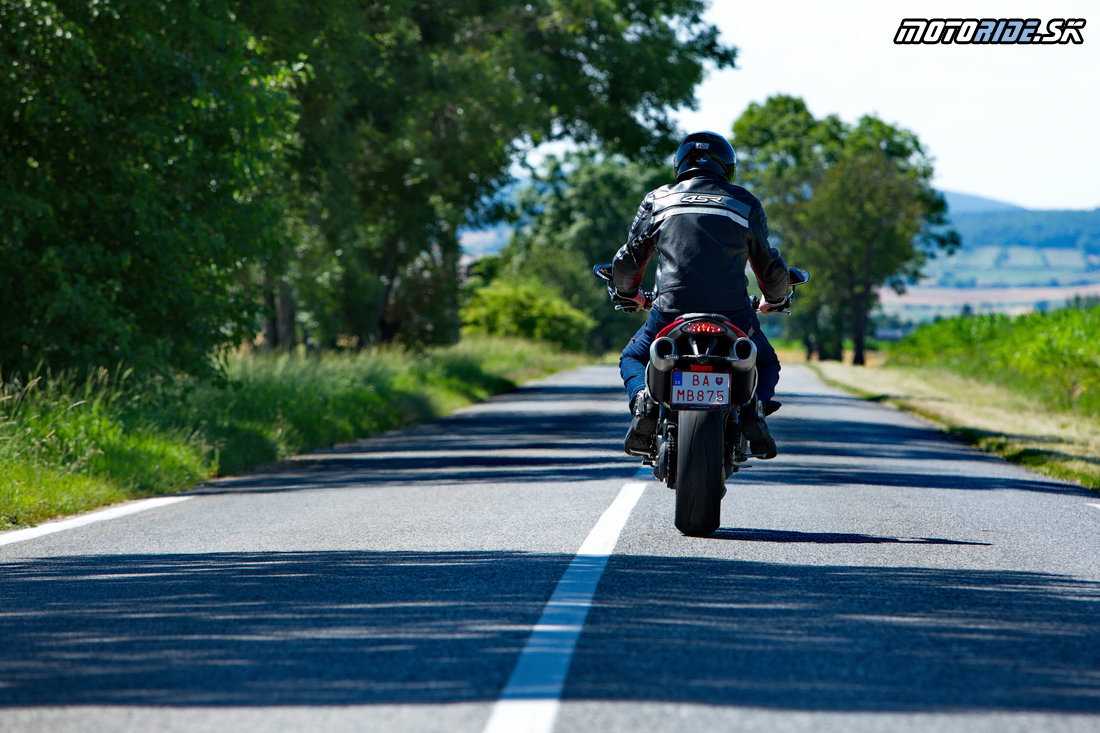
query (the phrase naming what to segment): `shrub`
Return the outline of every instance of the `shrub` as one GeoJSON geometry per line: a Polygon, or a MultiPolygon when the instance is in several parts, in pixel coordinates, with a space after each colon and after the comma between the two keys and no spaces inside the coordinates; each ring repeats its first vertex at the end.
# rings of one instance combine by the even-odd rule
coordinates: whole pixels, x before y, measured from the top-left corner
{"type": "Polygon", "coordinates": [[[570,305],[559,295],[544,286],[531,282],[513,283],[497,281],[475,291],[462,311],[463,334],[526,338],[551,343],[568,350],[580,351],[585,348],[588,336],[595,323],[588,315],[570,305]]]}

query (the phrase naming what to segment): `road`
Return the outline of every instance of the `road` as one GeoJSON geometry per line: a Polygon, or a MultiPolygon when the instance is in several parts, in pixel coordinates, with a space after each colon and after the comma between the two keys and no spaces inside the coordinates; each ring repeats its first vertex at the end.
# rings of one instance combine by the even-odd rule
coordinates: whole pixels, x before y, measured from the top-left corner
{"type": "Polygon", "coordinates": [[[615,368],[600,366],[562,374],[431,423],[299,457],[264,472],[212,482],[175,503],[34,537],[0,534],[0,731],[464,731],[509,730],[612,731],[1100,731],[1100,496],[1037,476],[951,441],[906,414],[825,388],[804,368],[787,367],[780,386],[785,407],[770,420],[782,453],[731,478],[721,528],[713,538],[684,538],[672,527],[672,491],[639,477],[637,463],[618,452],[627,417],[615,368]]]}

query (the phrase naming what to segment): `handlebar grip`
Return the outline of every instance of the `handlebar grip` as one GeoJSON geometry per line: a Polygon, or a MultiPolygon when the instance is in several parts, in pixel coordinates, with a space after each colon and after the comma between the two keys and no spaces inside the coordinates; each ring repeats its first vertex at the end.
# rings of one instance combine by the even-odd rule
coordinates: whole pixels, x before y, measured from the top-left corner
{"type": "MultiPolygon", "coordinates": [[[[773,304],[769,304],[769,309],[767,313],[772,314],[781,313],[789,315],[791,313],[790,309],[793,298],[793,292],[790,292],[781,303],[773,304]]],[[[760,307],[764,302],[761,296],[753,295],[750,299],[754,311],[760,311],[760,307]]]]}

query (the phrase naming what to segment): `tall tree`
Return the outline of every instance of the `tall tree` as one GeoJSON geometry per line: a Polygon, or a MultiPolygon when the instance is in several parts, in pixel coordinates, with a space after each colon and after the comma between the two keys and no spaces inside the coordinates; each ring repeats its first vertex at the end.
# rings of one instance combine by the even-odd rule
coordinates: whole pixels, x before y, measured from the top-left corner
{"type": "Polygon", "coordinates": [[[704,0],[595,0],[534,0],[523,4],[500,0],[463,0],[442,5],[418,0],[396,0],[383,6],[344,0],[315,4],[238,0],[242,19],[261,36],[274,59],[306,57],[314,75],[298,92],[302,104],[300,176],[304,191],[319,192],[309,203],[306,220],[321,231],[328,255],[309,254],[308,261],[334,263],[336,272],[325,274],[326,289],[316,286],[320,274],[302,266],[298,290],[314,310],[337,305],[339,318],[315,318],[354,335],[360,344],[391,338],[410,341],[449,339],[458,323],[452,307],[459,251],[457,233],[465,223],[486,215],[487,197],[508,179],[510,166],[529,146],[556,138],[601,143],[612,151],[655,156],[673,137],[672,109],[691,104],[706,64],[732,65],[735,51],[719,42],[717,29],[703,21],[704,0]]]}
{"type": "Polygon", "coordinates": [[[764,201],[773,231],[782,243],[788,260],[813,271],[814,284],[802,291],[792,325],[803,337],[809,350],[822,358],[840,359],[844,336],[852,338],[854,363],[864,364],[867,337],[881,287],[890,287],[900,292],[919,276],[926,259],[941,251],[949,252],[959,245],[958,235],[946,226],[946,206],[942,196],[930,186],[934,167],[915,134],[867,115],[851,126],[832,116],[817,121],[799,98],[780,95],[750,106],[734,125],[735,142],[744,162],[740,167],[742,180],[764,201]]]}
{"type": "Polygon", "coordinates": [[[206,370],[211,350],[249,338],[254,329],[256,296],[246,288],[249,263],[273,257],[284,244],[278,173],[287,148],[293,144],[297,104],[289,92],[296,74],[284,64],[262,61],[248,32],[233,17],[229,0],[118,2],[86,0],[0,2],[0,66],[5,70],[0,95],[0,365],[5,377],[43,365],[55,369],[127,366],[143,371],[165,369],[206,370]]]}

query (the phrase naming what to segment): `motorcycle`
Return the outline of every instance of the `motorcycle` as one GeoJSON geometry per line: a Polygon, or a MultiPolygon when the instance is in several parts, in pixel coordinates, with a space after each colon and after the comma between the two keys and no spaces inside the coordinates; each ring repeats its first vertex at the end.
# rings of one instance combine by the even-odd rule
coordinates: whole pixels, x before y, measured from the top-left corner
{"type": "MultiPolygon", "coordinates": [[[[675,491],[675,526],[686,536],[709,536],[720,526],[720,503],[726,492],[725,481],[759,455],[750,454],[749,442],[742,429],[741,407],[754,400],[757,378],[756,365],[757,347],[742,330],[718,314],[688,313],[675,319],[658,333],[650,347],[650,358],[645,375],[647,394],[659,404],[658,426],[648,451],[627,453],[642,458],[645,465],[652,467],[654,477],[675,491]]],[[[780,307],[767,311],[789,314],[795,288],[809,282],[809,273],[793,266],[789,270],[790,290],[780,307]]],[[[610,263],[593,267],[594,276],[606,282],[610,298],[616,299],[610,263]]],[[[658,294],[645,292],[645,309],[649,309],[658,294]]],[[[753,296],[753,310],[759,310],[760,296],[753,296]]]]}

